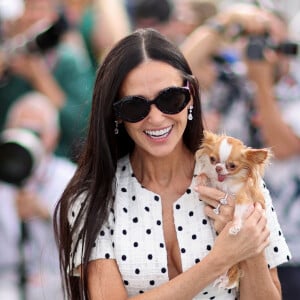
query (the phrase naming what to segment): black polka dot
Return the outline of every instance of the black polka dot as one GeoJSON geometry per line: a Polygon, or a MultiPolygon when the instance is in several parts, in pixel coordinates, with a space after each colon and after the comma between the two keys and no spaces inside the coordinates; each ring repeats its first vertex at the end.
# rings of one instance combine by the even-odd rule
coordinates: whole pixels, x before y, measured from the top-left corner
{"type": "Polygon", "coordinates": [[[215,299],[215,296],[213,296],[208,299],[212,300],[215,299]]]}
{"type": "Polygon", "coordinates": [[[183,229],[183,227],[182,226],[178,226],[178,231],[182,231],[183,229]]]}
{"type": "Polygon", "coordinates": [[[162,268],[161,271],[161,273],[164,273],[162,274],[166,273],[167,269],[166,268],[162,268]]]}
{"type": "Polygon", "coordinates": [[[132,201],[135,201],[136,200],[136,196],[132,196],[132,201]]]}
{"type": "Polygon", "coordinates": [[[122,171],[125,171],[126,170],[126,166],[123,166],[122,169],[122,171]]]}
{"type": "Polygon", "coordinates": [[[207,245],[206,249],[209,251],[211,250],[211,245],[207,245]]]}
{"type": "Polygon", "coordinates": [[[108,253],[106,253],[105,256],[106,259],[109,259],[110,258],[110,254],[108,253]]]}
{"type": "Polygon", "coordinates": [[[139,293],[142,294],[145,292],[141,290],[140,289],[139,293]]]}
{"type": "Polygon", "coordinates": [[[192,211],[190,211],[189,214],[190,217],[194,216],[194,212],[192,211]]]}
{"type": "Polygon", "coordinates": [[[195,261],[196,264],[200,262],[200,259],[198,258],[196,258],[195,261]]]}
{"type": "Polygon", "coordinates": [[[195,234],[193,234],[192,237],[193,240],[196,240],[197,239],[197,235],[195,234]]]}
{"type": "Polygon", "coordinates": [[[157,220],[157,225],[160,226],[161,225],[161,221],[159,220],[157,220]]]}
{"type": "Polygon", "coordinates": [[[153,259],[153,255],[152,254],[148,254],[147,258],[149,259],[147,260],[152,260],[153,259]]]}
{"type": "Polygon", "coordinates": [[[280,231],[278,233],[280,237],[282,234],[282,232],[280,231]]]}
{"type": "Polygon", "coordinates": [[[181,208],[179,204],[176,204],[175,208],[178,210],[181,208]]]}
{"type": "Polygon", "coordinates": [[[121,259],[124,261],[126,261],[127,257],[126,255],[122,255],[121,259]]]}
{"type": "Polygon", "coordinates": [[[147,229],[146,232],[149,236],[151,233],[151,229],[147,229]]]}
{"type": "Polygon", "coordinates": [[[290,260],[290,256],[288,254],[287,256],[287,260],[289,261],[290,260]]]}
{"type": "Polygon", "coordinates": [[[105,233],[102,229],[100,232],[100,236],[105,236],[105,233]]]}
{"type": "Polygon", "coordinates": [[[121,188],[121,191],[125,193],[126,191],[127,193],[127,189],[125,188],[121,188]]]}
{"type": "Polygon", "coordinates": [[[278,250],[278,247],[274,247],[273,251],[274,249],[274,253],[275,251],[277,254],[278,250]]]}
{"type": "Polygon", "coordinates": [[[227,290],[228,294],[231,294],[231,291],[233,290],[229,289],[228,288],[228,292],[227,290]]]}
{"type": "Polygon", "coordinates": [[[127,208],[124,207],[123,210],[126,214],[128,212],[127,208]]]}
{"type": "Polygon", "coordinates": [[[159,196],[155,195],[154,198],[155,201],[159,201],[160,197],[159,199],[159,196]]]}
{"type": "Polygon", "coordinates": [[[76,212],[72,211],[72,217],[75,217],[75,213],[76,212]]]}
{"type": "Polygon", "coordinates": [[[154,280],[150,280],[149,284],[152,286],[156,285],[155,284],[155,281],[154,280]]]}
{"type": "Polygon", "coordinates": [[[187,194],[190,194],[191,193],[191,189],[189,187],[186,191],[187,194]]]}
{"type": "Polygon", "coordinates": [[[138,274],[136,275],[140,274],[140,270],[138,268],[136,269],[135,270],[135,274],[138,274]]]}
{"type": "Polygon", "coordinates": [[[182,254],[186,253],[186,249],[184,248],[182,248],[181,251],[182,254]]]}
{"type": "Polygon", "coordinates": [[[114,231],[115,230],[111,229],[110,234],[113,235],[114,235],[114,231]]]}
{"type": "Polygon", "coordinates": [[[206,225],[208,223],[206,219],[203,219],[202,222],[203,225],[206,225]]]}
{"type": "Polygon", "coordinates": [[[164,243],[160,243],[160,248],[164,248],[164,243]]]}
{"type": "Polygon", "coordinates": [[[134,217],[132,221],[134,222],[132,223],[138,223],[138,218],[136,217],[135,218],[134,217]]]}
{"type": "Polygon", "coordinates": [[[207,295],[209,293],[206,291],[202,293],[204,294],[202,295],[207,295]]]}
{"type": "Polygon", "coordinates": [[[149,207],[145,207],[144,209],[148,212],[150,211],[149,207]]]}
{"type": "Polygon", "coordinates": [[[128,286],[129,284],[130,283],[126,280],[124,280],[124,285],[128,286]]]}
{"type": "Polygon", "coordinates": [[[138,247],[138,242],[134,242],[133,245],[135,248],[138,247]]]}
{"type": "Polygon", "coordinates": [[[125,235],[127,235],[127,231],[126,230],[122,230],[122,234],[125,235]]]}

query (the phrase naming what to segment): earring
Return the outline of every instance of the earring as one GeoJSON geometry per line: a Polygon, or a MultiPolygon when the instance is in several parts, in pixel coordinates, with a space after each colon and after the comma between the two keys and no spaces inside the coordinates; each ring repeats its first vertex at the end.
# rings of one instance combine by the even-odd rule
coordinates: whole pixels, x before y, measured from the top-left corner
{"type": "Polygon", "coordinates": [[[115,122],[114,134],[117,135],[118,135],[119,131],[119,127],[118,129],[119,122],[117,120],[113,121],[115,122]]]}
{"type": "Polygon", "coordinates": [[[188,109],[188,120],[191,121],[193,120],[193,115],[192,114],[193,108],[192,104],[188,109]]]}

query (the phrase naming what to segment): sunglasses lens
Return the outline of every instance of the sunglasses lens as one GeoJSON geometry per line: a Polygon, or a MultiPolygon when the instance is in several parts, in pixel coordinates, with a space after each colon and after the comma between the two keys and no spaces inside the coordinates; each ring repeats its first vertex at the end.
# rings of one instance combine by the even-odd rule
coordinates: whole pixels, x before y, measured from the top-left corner
{"type": "Polygon", "coordinates": [[[150,110],[150,105],[155,104],[160,111],[166,114],[176,114],[182,111],[186,106],[190,98],[190,94],[188,89],[183,87],[171,87],[164,90],[160,93],[156,99],[152,100],[148,100],[142,97],[138,96],[129,96],[124,98],[120,100],[114,104],[114,108],[118,117],[125,121],[132,122],[138,122],[144,119],[148,114],[150,110]]]}
{"type": "Polygon", "coordinates": [[[134,96],[133,97],[129,97],[121,102],[119,103],[121,104],[119,108],[119,117],[125,121],[132,122],[136,122],[140,121],[146,117],[149,112],[150,105],[148,104],[146,100],[140,97],[134,96]]]}
{"type": "Polygon", "coordinates": [[[189,93],[188,89],[182,88],[169,88],[160,95],[158,100],[156,104],[160,110],[164,113],[169,114],[176,114],[182,111],[186,106],[189,100],[189,93]]]}

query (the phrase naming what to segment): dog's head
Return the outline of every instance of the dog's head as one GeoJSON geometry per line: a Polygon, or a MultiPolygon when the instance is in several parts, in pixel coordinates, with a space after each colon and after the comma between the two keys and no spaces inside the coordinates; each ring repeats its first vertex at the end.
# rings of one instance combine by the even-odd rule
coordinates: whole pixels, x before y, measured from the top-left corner
{"type": "Polygon", "coordinates": [[[271,156],[271,150],[266,148],[262,149],[254,149],[246,146],[238,139],[225,135],[218,135],[208,131],[204,131],[204,137],[200,146],[200,149],[195,153],[196,158],[200,163],[203,170],[210,179],[219,181],[220,182],[226,182],[229,178],[231,182],[241,182],[246,181],[250,177],[256,177],[263,174],[264,168],[271,156]]]}

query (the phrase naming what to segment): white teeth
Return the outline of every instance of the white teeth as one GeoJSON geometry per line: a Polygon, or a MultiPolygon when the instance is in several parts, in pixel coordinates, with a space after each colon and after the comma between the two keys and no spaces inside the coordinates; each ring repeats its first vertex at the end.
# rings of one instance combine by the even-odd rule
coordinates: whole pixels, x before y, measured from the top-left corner
{"type": "Polygon", "coordinates": [[[164,137],[168,135],[172,128],[172,126],[169,127],[164,129],[158,130],[146,130],[145,133],[149,136],[153,137],[154,138],[160,138],[164,137]]]}

